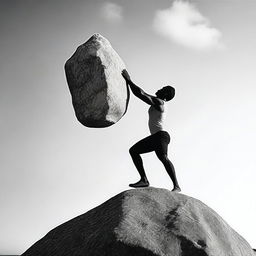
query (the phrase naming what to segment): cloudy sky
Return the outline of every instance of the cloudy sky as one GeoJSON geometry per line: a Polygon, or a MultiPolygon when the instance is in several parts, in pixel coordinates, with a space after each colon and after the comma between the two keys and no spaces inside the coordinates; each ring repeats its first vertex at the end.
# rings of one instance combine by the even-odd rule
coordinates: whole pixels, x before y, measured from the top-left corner
{"type": "MultiPolygon", "coordinates": [[[[152,94],[163,85],[170,84],[176,88],[177,96],[169,103],[166,127],[172,139],[168,154],[175,166],[183,193],[201,200],[217,212],[254,247],[256,247],[255,231],[256,195],[256,160],[255,156],[256,134],[256,85],[255,67],[256,63],[256,11],[256,0],[194,0],[188,1],[150,0],[108,1],[97,0],[77,1],[1,0],[0,5],[0,45],[0,116],[1,141],[0,154],[0,254],[20,254],[54,227],[98,205],[121,191],[128,189],[128,184],[137,181],[138,176],[127,150],[136,142],[149,134],[147,123],[147,105],[132,96],[128,111],[117,124],[105,129],[94,129],[83,127],[75,118],[65,77],[63,65],[79,45],[96,32],[106,37],[124,61],[134,81],[147,92],[152,94]]],[[[142,156],[152,186],[170,189],[172,184],[163,167],[154,154],[150,153],[142,156]]]]}

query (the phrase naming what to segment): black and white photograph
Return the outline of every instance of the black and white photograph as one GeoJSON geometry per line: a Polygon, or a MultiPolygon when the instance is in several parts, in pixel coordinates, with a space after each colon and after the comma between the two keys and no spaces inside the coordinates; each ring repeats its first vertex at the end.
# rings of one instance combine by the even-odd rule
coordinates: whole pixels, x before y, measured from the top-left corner
{"type": "Polygon", "coordinates": [[[0,234],[0,256],[256,256],[256,39],[256,0],[9,0],[0,0],[0,234]]]}

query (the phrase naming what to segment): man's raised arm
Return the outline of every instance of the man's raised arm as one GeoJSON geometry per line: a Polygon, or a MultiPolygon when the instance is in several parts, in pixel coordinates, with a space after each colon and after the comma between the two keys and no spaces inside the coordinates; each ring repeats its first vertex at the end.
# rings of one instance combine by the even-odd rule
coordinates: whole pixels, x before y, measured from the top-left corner
{"type": "Polygon", "coordinates": [[[122,75],[126,81],[129,85],[134,95],[146,103],[150,105],[159,105],[162,103],[154,96],[150,95],[145,92],[138,86],[133,83],[128,72],[124,69],[122,72],[122,75]]]}

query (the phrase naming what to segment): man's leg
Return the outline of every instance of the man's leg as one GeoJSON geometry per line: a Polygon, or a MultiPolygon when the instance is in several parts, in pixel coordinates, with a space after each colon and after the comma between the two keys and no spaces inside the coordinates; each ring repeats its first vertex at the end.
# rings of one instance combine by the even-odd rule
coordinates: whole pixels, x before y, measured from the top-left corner
{"type": "Polygon", "coordinates": [[[159,159],[163,164],[165,168],[173,183],[174,187],[172,191],[177,191],[177,192],[181,191],[180,187],[178,183],[175,171],[175,169],[172,163],[169,159],[166,153],[160,150],[161,151],[156,151],[156,154],[159,159]]]}
{"type": "Polygon", "coordinates": [[[173,183],[174,187],[172,191],[177,191],[177,192],[181,191],[176,176],[175,170],[173,165],[171,161],[169,160],[168,155],[168,145],[170,142],[170,136],[167,131],[163,131],[158,133],[157,133],[155,145],[155,152],[160,161],[162,162],[165,168],[173,183]]]}
{"type": "Polygon", "coordinates": [[[142,159],[140,155],[140,154],[147,153],[153,151],[154,151],[154,144],[152,139],[152,135],[145,138],[138,142],[130,148],[129,152],[132,158],[133,162],[135,166],[138,171],[141,178],[137,183],[131,184],[128,186],[135,187],[145,187],[149,186],[149,184],[144,168],[142,159]]]}

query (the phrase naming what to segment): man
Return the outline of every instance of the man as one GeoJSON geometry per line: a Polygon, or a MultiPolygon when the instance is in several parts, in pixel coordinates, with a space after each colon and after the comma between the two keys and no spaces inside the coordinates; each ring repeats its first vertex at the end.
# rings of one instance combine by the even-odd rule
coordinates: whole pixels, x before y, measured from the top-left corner
{"type": "Polygon", "coordinates": [[[146,93],[139,87],[132,82],[127,70],[123,70],[122,74],[127,83],[130,87],[133,94],[146,103],[150,105],[149,112],[149,120],[148,124],[151,135],[141,140],[131,147],[129,151],[133,161],[140,175],[141,178],[138,182],[128,185],[135,188],[140,187],[148,187],[149,185],[148,179],[147,179],[140,154],[146,153],[154,151],[159,159],[163,164],[174,185],[173,191],[177,192],[181,191],[176,176],[174,166],[168,158],[167,153],[168,149],[168,145],[170,142],[170,137],[167,131],[164,130],[163,126],[165,114],[166,110],[165,105],[166,102],[171,100],[175,95],[175,89],[170,86],[166,86],[159,90],[154,94],[157,96],[153,96],[146,93]]]}

